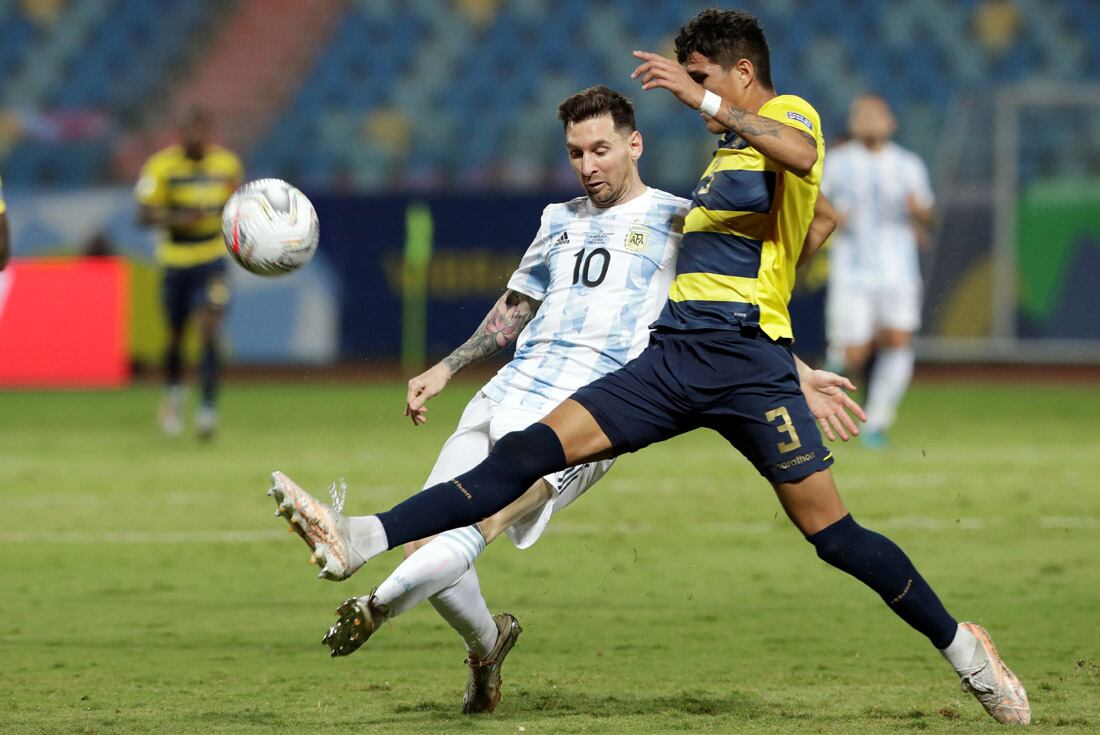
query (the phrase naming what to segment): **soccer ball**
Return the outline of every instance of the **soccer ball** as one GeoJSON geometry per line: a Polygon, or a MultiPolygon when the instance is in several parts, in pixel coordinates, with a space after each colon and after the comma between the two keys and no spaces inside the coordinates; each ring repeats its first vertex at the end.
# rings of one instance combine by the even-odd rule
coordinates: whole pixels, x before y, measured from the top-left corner
{"type": "Polygon", "coordinates": [[[222,231],[228,251],[235,261],[248,271],[263,276],[276,276],[292,272],[309,261],[315,252],[319,242],[319,222],[313,205],[300,190],[280,179],[268,178],[244,183],[231,197],[224,208],[222,218],[222,231]]]}

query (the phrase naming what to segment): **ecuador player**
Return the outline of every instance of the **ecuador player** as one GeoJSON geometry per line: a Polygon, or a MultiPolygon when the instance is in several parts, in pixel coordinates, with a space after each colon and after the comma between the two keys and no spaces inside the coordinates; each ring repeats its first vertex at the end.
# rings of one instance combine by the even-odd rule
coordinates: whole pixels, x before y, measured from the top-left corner
{"type": "Polygon", "coordinates": [[[1027,723],[1031,712],[1023,686],[1001,660],[983,627],[955,621],[899,546],[855,522],[841,500],[828,467],[832,462],[801,392],[790,345],[791,329],[787,307],[797,263],[817,207],[824,152],[819,116],[808,102],[792,95],[777,96],[771,83],[768,45],[757,19],[742,12],[707,10],[686,24],[675,41],[678,63],[654,54],[635,52],[643,62],[634,73],[646,89],[665,88],[690,107],[700,110],[709,130],[724,137],[692,196],[675,277],[649,346],[635,360],[580,389],[539,422],[497,440],[487,459],[470,471],[420,492],[391,510],[371,516],[344,517],[313,501],[298,505],[291,521],[307,540],[331,547],[353,566],[395,545],[480,521],[520,496],[537,478],[570,466],[616,456],[700,427],[714,429],[745,455],[772,485],[783,509],[824,561],[869,585],[899,617],[928,638],[953,666],[966,687],[999,722],[1027,723]]]}
{"type": "Polygon", "coordinates": [[[220,223],[223,206],[242,180],[242,166],[235,153],[211,143],[212,122],[208,112],[194,107],[186,112],[181,122],[181,142],[155,153],[144,165],[135,192],[143,225],[160,227],[164,233],[156,254],[163,269],[162,294],[169,332],[165,363],[167,392],[157,417],[164,432],[175,436],[182,431],[181,405],[183,401],[181,341],[186,323],[196,312],[200,315],[202,340],[201,372],[201,401],[196,425],[201,438],[210,438],[217,425],[216,405],[219,373],[218,335],[230,292],[220,223]]]}

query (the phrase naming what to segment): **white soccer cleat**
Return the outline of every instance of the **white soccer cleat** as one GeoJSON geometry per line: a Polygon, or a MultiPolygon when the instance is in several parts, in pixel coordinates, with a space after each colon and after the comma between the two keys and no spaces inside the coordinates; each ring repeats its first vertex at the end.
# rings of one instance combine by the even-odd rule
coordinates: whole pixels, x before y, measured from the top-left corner
{"type": "Polygon", "coordinates": [[[990,715],[1001,724],[1030,724],[1030,707],[1026,691],[1016,676],[1002,661],[987,631],[976,623],[965,622],[959,624],[975,637],[976,643],[969,666],[960,672],[962,689],[974,695],[990,715]]]}
{"type": "Polygon", "coordinates": [[[178,390],[170,389],[163,398],[158,408],[157,415],[157,422],[162,432],[168,437],[177,437],[183,432],[184,424],[181,415],[182,394],[178,390]]]}
{"type": "Polygon", "coordinates": [[[335,508],[321,502],[304,490],[282,472],[272,472],[272,486],[267,494],[274,497],[278,505],[276,516],[283,516],[288,522],[292,530],[302,537],[312,550],[309,561],[321,568],[318,577],[339,582],[349,577],[362,566],[365,560],[351,547],[347,518],[339,512],[342,503],[338,496],[339,490],[333,489],[335,508]]]}
{"type": "Polygon", "coordinates": [[[211,439],[216,431],[218,424],[218,414],[216,409],[210,406],[201,406],[198,411],[196,417],[196,427],[199,438],[205,440],[211,439]]]}

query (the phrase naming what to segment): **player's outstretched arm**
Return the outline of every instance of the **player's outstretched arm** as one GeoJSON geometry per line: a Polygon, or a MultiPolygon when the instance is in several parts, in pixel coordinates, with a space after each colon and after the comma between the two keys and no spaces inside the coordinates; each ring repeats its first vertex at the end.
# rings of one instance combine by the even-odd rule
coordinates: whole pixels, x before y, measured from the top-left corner
{"type": "Polygon", "coordinates": [[[851,436],[859,435],[859,427],[853,419],[853,415],[862,422],[866,422],[866,416],[861,406],[845,392],[857,390],[848,378],[823,370],[814,370],[796,356],[795,359],[803,392],[811,411],[818,421],[826,437],[831,441],[835,441],[838,435],[843,441],[848,441],[851,436]]]}
{"type": "Polygon", "coordinates": [[[796,267],[800,267],[807,263],[820,248],[836,228],[838,223],[838,216],[825,196],[819,192],[814,209],[813,218],[810,224],[796,267]]]}
{"type": "Polygon", "coordinates": [[[521,293],[508,289],[497,301],[474,333],[462,345],[433,367],[409,381],[405,413],[416,426],[426,422],[427,401],[442,391],[453,376],[466,366],[496,354],[515,342],[521,332],[536,314],[541,302],[521,293]]]}
{"type": "MultiPolygon", "coordinates": [[[[713,119],[741,137],[766,157],[782,165],[799,177],[809,174],[818,159],[816,140],[807,133],[773,119],[764,117],[735,106],[722,99],[713,119]]],[[[644,61],[632,73],[631,78],[641,78],[643,90],[665,88],[691,109],[699,110],[707,91],[675,60],[651,52],[634,51],[633,56],[644,61]]]]}

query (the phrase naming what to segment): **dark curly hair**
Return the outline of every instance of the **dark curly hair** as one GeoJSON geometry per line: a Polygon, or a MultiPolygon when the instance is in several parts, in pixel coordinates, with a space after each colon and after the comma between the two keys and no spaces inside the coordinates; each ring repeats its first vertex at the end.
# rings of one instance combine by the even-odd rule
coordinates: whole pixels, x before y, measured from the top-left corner
{"type": "Polygon", "coordinates": [[[694,51],[714,61],[727,70],[741,59],[747,59],[753,63],[758,81],[769,89],[773,88],[770,69],[770,50],[761,25],[755,17],[742,11],[711,9],[701,12],[681,28],[675,42],[675,49],[678,61],[683,65],[694,51]]]}
{"type": "Polygon", "coordinates": [[[572,95],[560,103],[558,110],[558,118],[566,129],[570,123],[576,123],[610,113],[616,129],[633,132],[636,128],[634,109],[630,99],[604,85],[597,85],[586,89],[572,95]]]}

